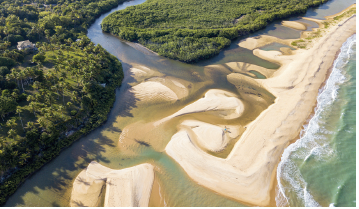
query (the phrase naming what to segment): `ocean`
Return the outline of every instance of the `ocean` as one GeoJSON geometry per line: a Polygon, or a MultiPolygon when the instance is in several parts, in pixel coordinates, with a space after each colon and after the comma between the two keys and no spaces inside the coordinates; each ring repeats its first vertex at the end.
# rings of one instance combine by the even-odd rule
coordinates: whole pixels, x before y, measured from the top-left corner
{"type": "Polygon", "coordinates": [[[308,207],[323,206],[333,206],[337,207],[344,206],[356,207],[356,33],[342,45],[341,50],[333,65],[333,69],[325,85],[321,90],[318,96],[314,115],[304,127],[298,140],[286,148],[277,169],[277,174],[278,186],[276,190],[276,202],[277,206],[304,206],[308,207]]]}

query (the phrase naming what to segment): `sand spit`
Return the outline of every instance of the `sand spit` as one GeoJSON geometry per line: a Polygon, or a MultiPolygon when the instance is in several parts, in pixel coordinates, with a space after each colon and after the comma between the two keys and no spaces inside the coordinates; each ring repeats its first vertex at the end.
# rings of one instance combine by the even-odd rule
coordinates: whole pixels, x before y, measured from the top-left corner
{"type": "Polygon", "coordinates": [[[204,97],[198,100],[193,103],[188,105],[177,112],[154,123],[155,127],[156,126],[175,117],[192,113],[207,112],[218,116],[224,119],[232,119],[240,117],[244,111],[244,107],[243,103],[239,100],[235,94],[222,90],[214,89],[210,89],[212,90],[207,91],[204,97]]]}
{"type": "Polygon", "coordinates": [[[241,47],[251,50],[262,47],[264,46],[272,43],[275,42],[286,45],[291,46],[290,44],[294,39],[282,39],[275,37],[266,35],[262,35],[260,36],[247,38],[241,41],[238,45],[241,47]]]}
{"type": "MultiPolygon", "coordinates": [[[[187,130],[182,128],[174,135],[166,147],[166,153],[179,163],[191,178],[199,184],[221,194],[249,204],[261,206],[268,206],[270,202],[270,193],[275,177],[276,169],[283,151],[288,145],[299,133],[302,127],[314,108],[319,89],[323,83],[333,63],[337,52],[348,37],[355,33],[356,27],[356,20],[354,16],[340,26],[335,26],[323,37],[318,40],[310,50],[299,50],[293,55],[281,55],[281,53],[268,53],[260,50],[256,50],[260,56],[269,60],[274,60],[283,65],[269,79],[255,80],[277,97],[274,104],[261,113],[252,123],[248,125],[247,129],[235,145],[229,156],[225,159],[219,158],[206,153],[196,146],[187,130]]],[[[180,115],[181,111],[173,115],[180,115]]]]}
{"type": "Polygon", "coordinates": [[[298,30],[305,30],[307,29],[306,25],[300,22],[294,21],[282,21],[281,23],[283,26],[298,30]]]}
{"type": "Polygon", "coordinates": [[[74,207],[79,206],[83,206],[96,207],[101,206],[101,200],[103,197],[103,193],[105,192],[104,205],[106,207],[130,207],[137,206],[144,207],[148,206],[150,196],[154,178],[153,166],[149,164],[143,164],[132,167],[119,170],[114,170],[106,167],[94,161],[89,164],[87,168],[78,175],[73,184],[73,188],[71,196],[70,206],[74,207]]]}

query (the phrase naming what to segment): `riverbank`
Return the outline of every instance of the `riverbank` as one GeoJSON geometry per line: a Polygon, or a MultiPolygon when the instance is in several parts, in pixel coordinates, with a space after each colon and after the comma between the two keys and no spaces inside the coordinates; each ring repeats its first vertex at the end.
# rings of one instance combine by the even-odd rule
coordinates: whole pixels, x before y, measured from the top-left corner
{"type": "Polygon", "coordinates": [[[274,185],[276,167],[284,150],[295,137],[297,137],[303,125],[309,117],[316,103],[316,99],[319,90],[326,78],[335,58],[337,52],[348,37],[355,33],[355,17],[352,17],[328,29],[327,33],[320,38],[313,40],[313,47],[307,50],[299,49],[291,55],[284,55],[280,52],[270,51],[254,50],[254,54],[264,59],[280,63],[281,67],[269,78],[264,80],[255,80],[277,97],[275,103],[266,110],[254,121],[249,126],[226,159],[220,159],[212,156],[195,147],[190,136],[183,129],[174,135],[166,148],[166,152],[182,166],[190,177],[198,183],[212,190],[240,201],[261,206],[268,206],[270,202],[270,192],[274,185]]]}

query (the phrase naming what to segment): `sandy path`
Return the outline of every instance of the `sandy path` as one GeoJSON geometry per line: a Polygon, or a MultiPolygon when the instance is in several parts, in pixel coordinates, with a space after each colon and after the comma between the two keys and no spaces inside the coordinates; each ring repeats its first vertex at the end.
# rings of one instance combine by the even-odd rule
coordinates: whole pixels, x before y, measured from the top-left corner
{"type": "Polygon", "coordinates": [[[154,178],[153,166],[149,164],[143,164],[132,167],[119,170],[113,170],[93,161],[88,165],[87,169],[83,170],[77,177],[74,182],[71,197],[70,206],[83,206],[96,207],[100,206],[101,200],[103,197],[104,189],[106,188],[104,203],[104,207],[131,207],[135,206],[144,207],[148,206],[150,196],[154,178]]]}
{"type": "Polygon", "coordinates": [[[195,146],[186,130],[182,129],[173,136],[166,148],[166,152],[181,165],[190,177],[199,184],[226,196],[254,205],[267,206],[270,201],[270,193],[275,177],[275,169],[280,160],[280,156],[291,140],[298,135],[303,125],[309,116],[315,104],[319,89],[325,80],[327,74],[333,63],[337,52],[348,37],[355,33],[356,25],[355,17],[352,17],[341,26],[334,27],[323,37],[317,41],[310,50],[299,50],[293,55],[285,56],[278,52],[265,52],[258,49],[256,53],[263,58],[281,63],[281,68],[273,74],[271,78],[264,80],[256,80],[277,97],[275,103],[261,113],[259,117],[249,125],[239,141],[235,145],[229,156],[225,159],[218,158],[208,154],[195,146]]]}

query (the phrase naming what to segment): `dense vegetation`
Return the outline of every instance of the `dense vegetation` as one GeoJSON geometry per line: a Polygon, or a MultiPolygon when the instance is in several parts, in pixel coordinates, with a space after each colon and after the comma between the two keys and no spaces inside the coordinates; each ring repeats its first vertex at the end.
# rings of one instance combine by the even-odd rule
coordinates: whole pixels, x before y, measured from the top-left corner
{"type": "Polygon", "coordinates": [[[311,6],[316,6],[328,0],[195,0],[147,0],[145,3],[127,8],[113,13],[104,19],[102,23],[102,29],[107,32],[117,35],[121,38],[130,41],[137,41],[143,45],[163,56],[179,60],[185,62],[192,62],[211,57],[219,53],[221,49],[230,44],[231,40],[237,37],[263,28],[270,22],[274,20],[305,12],[311,6]]]}
{"type": "Polygon", "coordinates": [[[27,176],[58,155],[62,149],[100,125],[105,121],[115,99],[115,90],[121,83],[123,76],[122,67],[118,59],[107,52],[99,45],[95,46],[85,35],[88,27],[98,16],[116,6],[125,0],[0,0],[0,129],[0,206],[4,203],[9,195],[13,194],[19,185],[25,180],[27,176]],[[17,41],[29,40],[36,44],[37,50],[27,49],[17,50],[17,41]]]}

